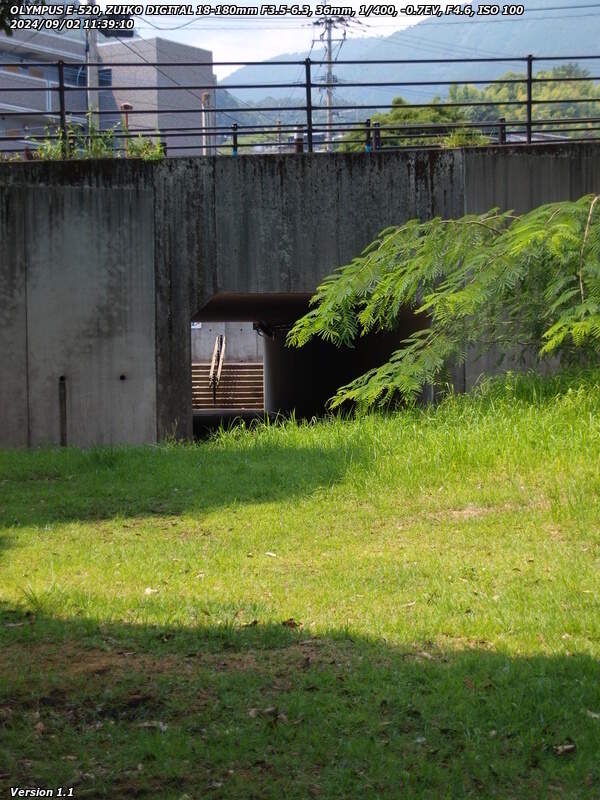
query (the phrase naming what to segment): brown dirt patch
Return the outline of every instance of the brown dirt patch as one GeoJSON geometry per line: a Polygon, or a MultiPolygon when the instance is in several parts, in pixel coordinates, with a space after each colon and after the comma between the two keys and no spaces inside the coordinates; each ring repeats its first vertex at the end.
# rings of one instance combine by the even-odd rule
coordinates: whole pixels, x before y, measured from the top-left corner
{"type": "Polygon", "coordinates": [[[235,672],[246,671],[295,670],[323,663],[330,663],[335,646],[316,639],[311,639],[273,650],[254,650],[226,653],[203,652],[199,651],[192,654],[152,654],[120,649],[106,650],[81,646],[75,642],[13,644],[4,648],[0,654],[0,672],[13,672],[17,669],[36,670],[58,673],[64,677],[79,680],[95,676],[103,676],[111,673],[116,677],[122,672],[153,675],[170,674],[184,675],[193,673],[197,668],[207,668],[217,672],[222,671],[235,672]]]}

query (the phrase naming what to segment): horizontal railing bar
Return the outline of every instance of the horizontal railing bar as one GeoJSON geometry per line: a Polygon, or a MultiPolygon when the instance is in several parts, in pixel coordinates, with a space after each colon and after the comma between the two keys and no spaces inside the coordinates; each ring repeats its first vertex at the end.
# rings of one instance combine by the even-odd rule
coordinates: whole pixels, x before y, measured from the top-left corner
{"type": "MultiPolygon", "coordinates": [[[[305,60],[279,61],[254,61],[199,61],[153,62],[145,61],[141,63],[133,62],[89,62],[90,67],[155,67],[240,66],[300,66],[305,64],[305,60]]],[[[528,55],[518,56],[477,57],[426,59],[336,59],[336,64],[341,65],[374,64],[396,64],[405,65],[409,64],[486,63],[527,62],[528,55]]],[[[556,61],[591,60],[600,60],[600,55],[541,56],[532,56],[533,62],[556,61]]],[[[32,62],[28,65],[39,67],[54,66],[59,62],[47,62],[32,62]]],[[[86,66],[85,61],[65,61],[64,66],[86,66]]],[[[0,62],[0,66],[9,66],[20,67],[23,63],[17,62],[0,62]]],[[[315,59],[310,64],[317,66],[325,63],[325,60],[315,59]]]]}
{"type": "MultiPolygon", "coordinates": [[[[83,91],[111,92],[116,90],[121,91],[192,91],[226,89],[244,90],[284,88],[293,89],[306,87],[304,82],[292,83],[232,84],[225,87],[214,84],[197,84],[153,85],[124,86],[120,85],[82,85],[64,84],[64,91],[72,92],[83,91]]],[[[450,80],[412,81],[334,82],[311,82],[311,88],[315,89],[334,88],[423,86],[484,85],[501,85],[528,84],[525,76],[521,78],[499,79],[481,79],[473,80],[466,78],[450,80]]],[[[600,76],[586,76],[584,77],[556,77],[532,78],[532,84],[583,82],[600,80],[600,76]]],[[[2,87],[2,91],[36,92],[45,91],[58,92],[60,88],[57,84],[28,87],[2,87]]]]}
{"type": "MultiPolygon", "coordinates": [[[[144,61],[140,63],[134,62],[109,62],[95,61],[88,64],[84,61],[63,61],[65,66],[102,68],[121,67],[190,67],[205,66],[209,67],[220,66],[304,66],[306,60],[290,61],[222,61],[154,62],[144,61]]],[[[520,56],[478,57],[425,59],[336,59],[336,65],[355,65],[370,64],[374,65],[395,64],[403,65],[412,64],[481,63],[527,62],[528,55],[520,56]]],[[[532,56],[533,62],[556,61],[591,60],[600,60],[600,55],[541,56],[532,56]]],[[[42,62],[28,62],[26,66],[42,67],[57,66],[59,61],[46,61],[42,62]]],[[[0,66],[20,67],[24,66],[22,62],[0,62],[0,66]]],[[[325,64],[324,60],[310,60],[312,65],[317,66],[325,64]]]]}
{"type": "MultiPolygon", "coordinates": [[[[381,141],[400,138],[409,139],[417,139],[442,136],[448,133],[449,129],[441,127],[437,129],[427,129],[413,132],[400,129],[387,129],[382,132],[381,141]]],[[[17,141],[23,141],[25,145],[38,146],[45,141],[55,141],[61,139],[61,135],[49,135],[39,139],[35,137],[30,138],[25,135],[2,135],[0,141],[8,142],[17,141]]],[[[542,134],[555,133],[559,134],[571,132],[584,134],[599,129],[596,125],[587,127],[555,128],[533,131],[542,134]]],[[[263,146],[282,147],[292,147],[294,142],[288,140],[280,142],[275,139],[262,142],[238,142],[238,147],[259,147],[263,146]]],[[[158,143],[165,144],[153,134],[146,132],[140,132],[136,134],[116,133],[115,138],[128,140],[137,138],[154,139],[158,143]]],[[[189,146],[193,149],[231,147],[231,143],[227,141],[213,143],[200,141],[189,146]]],[[[364,143],[364,135],[360,138],[324,139],[314,143],[318,146],[330,141],[337,144],[346,144],[358,142],[364,143]]],[[[509,129],[517,127],[525,127],[524,123],[507,123],[502,126],[510,133],[509,129]]],[[[189,133],[172,133],[169,138],[185,137],[194,138],[189,133]]],[[[349,130],[347,134],[364,133],[364,128],[349,130]]],[[[578,137],[565,137],[565,141],[574,141],[578,137]]],[[[532,125],[534,129],[539,123],[534,122],[532,125]]],[[[489,127],[499,128],[498,124],[489,127]]],[[[578,138],[589,138],[584,136],[578,138]]],[[[182,145],[176,148],[181,149],[182,145]]],[[[600,118],[596,122],[600,123],[600,118]]]]}
{"type": "Polygon", "coordinates": [[[544,78],[534,77],[532,79],[532,83],[548,83],[571,82],[575,82],[596,81],[600,80],[600,76],[593,76],[589,76],[571,77],[542,77],[544,78]]]}
{"type": "Polygon", "coordinates": [[[597,130],[600,126],[600,120],[599,122],[590,124],[584,127],[579,127],[575,126],[571,127],[559,127],[555,128],[551,127],[546,127],[538,129],[535,132],[542,134],[550,133],[559,135],[575,133],[581,134],[581,136],[577,137],[568,136],[563,138],[568,139],[586,138],[587,134],[591,131],[597,130]]]}
{"type": "Polygon", "coordinates": [[[477,85],[481,84],[485,85],[498,84],[506,85],[511,84],[526,84],[528,78],[524,77],[519,79],[493,80],[467,80],[463,79],[447,80],[415,81],[409,81],[353,82],[317,83],[315,82],[311,84],[311,88],[324,88],[333,87],[339,89],[359,87],[415,86],[467,85],[477,85]]]}
{"type": "MultiPolygon", "coordinates": [[[[385,124],[378,126],[381,132],[397,132],[409,137],[413,131],[413,136],[423,135],[428,131],[432,131],[436,136],[439,132],[454,129],[496,129],[501,126],[525,128],[528,123],[522,120],[509,120],[467,121],[453,121],[433,123],[423,123],[385,124]]],[[[196,126],[182,129],[176,128],[162,129],[158,132],[145,128],[130,128],[126,131],[115,129],[107,129],[117,138],[156,138],[166,134],[169,138],[200,136],[211,134],[231,136],[231,128],[227,126],[196,126]]],[[[257,134],[270,135],[297,133],[299,125],[292,123],[287,125],[277,126],[257,125],[237,127],[238,136],[257,134]]],[[[532,126],[546,126],[583,125],[593,123],[600,123],[600,117],[582,117],[580,118],[562,118],[532,119],[532,126]]],[[[313,133],[365,131],[365,122],[334,123],[329,126],[317,123],[313,128],[313,133]]],[[[26,140],[36,143],[48,139],[57,139],[61,136],[41,133],[36,136],[32,134],[9,136],[0,136],[0,140],[26,140]]],[[[579,127],[571,130],[585,131],[592,129],[579,127]]],[[[269,144],[274,142],[256,142],[255,144],[269,144]]],[[[77,133],[84,134],[84,130],[77,133]]]]}
{"type": "MultiPolygon", "coordinates": [[[[437,103],[403,104],[401,106],[390,104],[333,105],[330,109],[338,111],[388,109],[400,108],[404,109],[423,108],[439,108],[487,106],[491,107],[495,106],[526,105],[526,101],[485,101],[437,103]]],[[[210,109],[211,112],[236,114],[241,113],[279,112],[283,114],[292,111],[306,111],[305,106],[287,106],[261,107],[244,108],[220,107],[210,109]]],[[[146,114],[201,113],[201,109],[192,111],[188,109],[153,109],[147,110],[135,109],[128,111],[128,115],[135,114],[146,114]]],[[[93,110],[94,115],[121,114],[113,110],[93,110]]],[[[313,113],[326,113],[326,108],[313,107],[313,113]]],[[[79,111],[74,113],[87,113],[79,111]]]]}
{"type": "MultiPolygon", "coordinates": [[[[560,144],[569,143],[595,143],[600,141],[600,137],[573,137],[565,138],[557,137],[550,140],[539,139],[529,143],[524,140],[525,134],[521,134],[523,141],[511,141],[501,144],[493,141],[482,146],[534,146],[552,143],[560,144]]],[[[438,144],[416,143],[410,143],[406,145],[388,146],[371,152],[374,153],[389,152],[398,150],[423,149],[442,149],[442,145],[438,144]]],[[[24,153],[24,148],[12,148],[0,150],[0,165],[5,159],[1,156],[9,154],[20,154],[24,153]]],[[[231,150],[231,145],[217,144],[206,148],[218,151],[215,156],[231,150]]],[[[244,145],[240,143],[237,148],[276,147],[275,143],[251,144],[244,145]]],[[[200,145],[179,145],[173,148],[179,151],[196,150],[200,149],[200,145]]],[[[285,144],[286,152],[280,154],[293,155],[293,144],[285,144]]],[[[330,144],[338,144],[338,140],[325,140],[317,144],[323,146],[330,144]]],[[[358,139],[350,143],[360,143],[364,145],[364,140],[358,139]]],[[[119,148],[114,152],[125,153],[125,148],[119,148]]],[[[478,145],[461,145],[458,149],[462,147],[474,147],[478,145]]],[[[26,148],[33,154],[35,154],[35,150],[26,148]]],[[[594,132],[600,129],[595,128],[590,131],[594,132]]],[[[33,160],[37,160],[34,155],[33,160]]]]}
{"type": "Polygon", "coordinates": [[[552,61],[561,61],[584,60],[600,60],[600,55],[572,55],[570,56],[532,56],[532,60],[535,62],[552,61]]]}
{"type": "MultiPolygon", "coordinates": [[[[448,80],[410,81],[336,82],[311,82],[311,88],[316,89],[333,87],[338,89],[360,87],[415,86],[462,85],[527,84],[527,77],[502,80],[498,79],[476,80],[462,79],[448,80]]],[[[230,90],[274,89],[279,88],[298,89],[307,86],[304,82],[288,83],[232,84],[225,86],[218,86],[214,84],[181,84],[162,86],[164,85],[144,85],[130,86],[114,85],[109,87],[93,85],[89,87],[91,91],[112,90],[125,91],[182,91],[205,90],[223,88],[230,90]]],[[[65,91],[80,91],[88,87],[70,86],[64,86],[65,91]]],[[[38,87],[25,88],[25,91],[41,91],[38,87]]],[[[52,91],[57,91],[57,87],[46,87],[52,91]]]]}
{"type": "MultiPolygon", "coordinates": [[[[173,109],[160,109],[153,108],[149,109],[134,109],[127,112],[129,117],[133,114],[138,115],[164,115],[185,113],[186,114],[194,113],[201,114],[203,109],[192,109],[187,108],[173,109]]],[[[265,111],[305,111],[305,106],[282,107],[262,108],[240,108],[210,109],[210,113],[227,113],[252,112],[259,113],[265,111]]],[[[0,110],[0,116],[51,116],[58,117],[58,111],[54,112],[34,111],[6,111],[0,110]]],[[[100,116],[111,115],[115,117],[121,117],[123,113],[118,110],[100,110],[94,109],[91,113],[95,116],[100,116]]],[[[89,112],[85,110],[68,110],[68,115],[79,116],[86,116],[89,112]]]]}
{"type": "Polygon", "coordinates": [[[571,98],[569,99],[556,99],[543,100],[533,99],[532,103],[537,105],[548,104],[561,104],[584,103],[600,103],[600,98],[571,98]]]}
{"type": "MultiPolygon", "coordinates": [[[[407,109],[430,108],[475,107],[485,106],[494,107],[517,106],[526,106],[526,99],[513,101],[484,101],[441,103],[404,104],[400,105],[386,104],[371,104],[351,105],[345,106],[335,105],[331,106],[331,110],[339,111],[360,110],[389,109],[407,109]]],[[[571,98],[573,99],[551,100],[535,100],[531,101],[538,104],[561,103],[578,103],[583,102],[600,103],[600,98],[571,98]]],[[[236,114],[239,109],[235,109],[236,114]]]]}

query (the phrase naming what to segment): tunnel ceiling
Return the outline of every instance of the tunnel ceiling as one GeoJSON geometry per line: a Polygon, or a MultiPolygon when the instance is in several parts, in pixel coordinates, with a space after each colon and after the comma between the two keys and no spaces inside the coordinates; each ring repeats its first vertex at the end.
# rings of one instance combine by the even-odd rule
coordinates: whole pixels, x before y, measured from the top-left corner
{"type": "Polygon", "coordinates": [[[284,324],[294,322],[308,310],[308,305],[311,294],[305,293],[233,293],[225,292],[216,295],[199,311],[192,317],[192,321],[209,322],[230,322],[234,321],[263,322],[274,324],[284,324]]]}

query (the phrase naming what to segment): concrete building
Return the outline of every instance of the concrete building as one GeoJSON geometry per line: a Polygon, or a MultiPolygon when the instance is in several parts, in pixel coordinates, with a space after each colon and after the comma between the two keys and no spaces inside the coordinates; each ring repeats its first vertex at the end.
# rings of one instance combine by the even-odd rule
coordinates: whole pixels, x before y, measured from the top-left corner
{"type": "MultiPolygon", "coordinates": [[[[11,137],[10,141],[0,140],[0,150],[21,150],[32,146],[27,137],[42,137],[48,128],[55,128],[59,123],[59,97],[57,91],[53,91],[58,85],[58,61],[85,63],[86,38],[84,30],[70,30],[59,33],[48,31],[15,30],[10,37],[0,31],[0,137],[11,137]]],[[[72,116],[73,123],[85,125],[87,105],[87,80],[85,67],[66,65],[64,74],[66,86],[81,87],[81,91],[67,91],[65,100],[68,111],[84,112],[72,116]]],[[[96,43],[94,34],[90,38],[90,57],[94,55],[96,43]]]]}
{"type": "Polygon", "coordinates": [[[200,129],[215,126],[215,96],[216,78],[212,70],[212,52],[157,38],[119,40],[104,44],[94,31],[90,32],[87,42],[85,30],[72,30],[61,32],[23,30],[13,32],[12,37],[0,32],[0,151],[21,153],[36,146],[31,140],[43,138],[49,129],[54,134],[60,123],[57,62],[64,61],[65,97],[68,123],[86,128],[88,106],[101,111],[97,121],[100,128],[121,127],[120,104],[129,102],[135,109],[129,120],[130,130],[139,128],[148,133],[159,132],[169,155],[209,155],[216,140],[214,133],[202,134],[200,129]],[[103,61],[107,67],[89,67],[89,91],[86,65],[86,46],[91,64],[103,61]],[[176,88],[180,85],[209,86],[206,90],[191,91],[176,88]],[[190,67],[168,66],[174,62],[192,62],[190,67]],[[179,129],[194,129],[187,135],[180,135],[179,129]],[[157,86],[173,87],[173,91],[151,88],[157,86]],[[160,64],[159,68],[147,66],[147,62],[160,64]],[[120,90],[120,86],[137,88],[120,90]]]}
{"type": "MultiPolygon", "coordinates": [[[[14,30],[11,37],[0,31],[0,151],[7,153],[36,149],[35,141],[56,133],[60,125],[60,112],[58,62],[64,61],[65,104],[68,124],[86,130],[88,123],[89,108],[103,112],[93,121],[98,127],[105,129],[120,125],[121,117],[111,93],[101,88],[110,84],[110,71],[94,66],[98,61],[98,33],[93,30],[73,29],[60,32],[49,31],[14,30]],[[86,66],[88,53],[91,67],[86,66]]],[[[79,0],[68,0],[62,5],[80,5],[79,0]]],[[[52,20],[52,14],[44,17],[52,20]]]]}
{"type": "Polygon", "coordinates": [[[119,108],[124,102],[134,107],[129,119],[129,130],[141,129],[149,134],[158,132],[167,149],[167,155],[214,155],[215,133],[202,133],[202,129],[215,127],[215,101],[216,79],[212,69],[212,52],[157,37],[150,39],[132,39],[125,42],[101,43],[99,47],[100,59],[106,66],[115,103],[119,108]],[[181,85],[208,88],[179,89],[181,85]],[[177,66],[183,62],[191,66],[177,66]],[[157,69],[149,64],[160,64],[157,69]]]}

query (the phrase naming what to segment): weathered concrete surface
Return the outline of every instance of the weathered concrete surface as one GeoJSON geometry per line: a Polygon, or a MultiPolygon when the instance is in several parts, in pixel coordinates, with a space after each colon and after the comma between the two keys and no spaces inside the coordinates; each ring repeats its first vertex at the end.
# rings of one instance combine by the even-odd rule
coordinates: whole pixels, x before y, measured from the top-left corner
{"type": "Polygon", "coordinates": [[[65,385],[65,442],[85,446],[94,444],[141,443],[156,439],[155,407],[156,393],[154,358],[154,275],[148,265],[153,263],[153,196],[148,190],[121,189],[114,191],[66,186],[59,194],[47,188],[25,189],[25,231],[36,231],[34,236],[26,236],[29,427],[29,441],[32,446],[60,442],[59,382],[62,375],[65,385]]]}
{"type": "Polygon", "coordinates": [[[3,445],[44,445],[62,441],[79,445],[147,442],[156,439],[155,302],[153,263],[153,198],[151,192],[126,189],[114,190],[66,187],[58,193],[47,187],[10,187],[2,190],[11,209],[20,211],[11,230],[2,229],[2,267],[17,263],[18,273],[3,269],[1,326],[2,411],[0,432],[3,445]],[[5,260],[6,243],[18,248],[18,258],[5,260]],[[59,408],[62,380],[64,409],[59,408]]]}
{"type": "MultiPolygon", "coordinates": [[[[66,378],[67,441],[72,444],[155,441],[171,434],[192,436],[190,319],[200,318],[210,301],[223,312],[223,321],[244,318],[240,309],[241,298],[304,298],[334,269],[361,251],[382,228],[416,217],[455,216],[496,206],[524,211],[540,203],[600,191],[600,146],[580,144],[393,153],[174,159],[159,163],[124,161],[0,164],[0,446],[20,446],[59,442],[61,431],[60,375],[66,378]]],[[[256,316],[248,311],[248,321],[261,319],[258,302],[256,316]]],[[[290,365],[289,379],[303,380],[290,365]]]]}
{"type": "Polygon", "coordinates": [[[28,425],[27,300],[27,280],[24,251],[25,240],[23,207],[25,190],[20,188],[7,188],[0,186],[0,267],[1,271],[0,286],[0,446],[7,447],[27,446],[29,442],[28,425]]]}
{"type": "Polygon", "coordinates": [[[466,151],[464,185],[465,213],[483,213],[493,207],[524,213],[542,204],[564,200],[574,200],[588,193],[600,193],[600,151],[597,145],[558,144],[550,146],[545,145],[479,148],[466,151]]]}
{"type": "Polygon", "coordinates": [[[464,202],[462,190],[462,151],[415,152],[379,154],[366,158],[361,153],[343,156],[222,158],[215,162],[215,188],[216,270],[212,275],[211,292],[269,292],[312,293],[319,282],[336,266],[345,264],[361,251],[384,227],[415,217],[426,219],[436,214],[451,216],[462,213],[464,202]]]}

